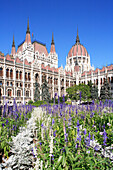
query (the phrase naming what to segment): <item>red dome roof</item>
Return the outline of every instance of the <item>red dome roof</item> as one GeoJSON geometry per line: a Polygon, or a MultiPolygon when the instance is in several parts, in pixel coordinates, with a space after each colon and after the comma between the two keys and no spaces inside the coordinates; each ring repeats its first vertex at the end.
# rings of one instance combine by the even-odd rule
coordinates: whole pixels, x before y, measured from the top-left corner
{"type": "Polygon", "coordinates": [[[68,55],[68,57],[74,56],[78,56],[76,55],[81,56],[89,56],[87,51],[85,47],[81,44],[80,43],[79,37],[78,34],[78,28],[77,31],[77,35],[76,40],[76,44],[73,46],[72,47],[69,52],[68,55]]]}
{"type": "Polygon", "coordinates": [[[68,54],[68,57],[74,56],[78,56],[76,55],[81,56],[87,56],[88,58],[88,53],[85,47],[79,43],[80,44],[76,43],[70,50],[68,54]]]}

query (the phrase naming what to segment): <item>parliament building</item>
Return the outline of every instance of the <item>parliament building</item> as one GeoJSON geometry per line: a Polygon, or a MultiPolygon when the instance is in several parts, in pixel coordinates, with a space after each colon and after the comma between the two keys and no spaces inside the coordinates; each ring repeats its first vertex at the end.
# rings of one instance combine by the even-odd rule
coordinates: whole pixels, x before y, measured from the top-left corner
{"type": "Polygon", "coordinates": [[[59,96],[66,95],[66,88],[70,87],[76,84],[82,83],[87,84],[90,80],[93,84],[97,85],[99,94],[100,96],[100,90],[105,80],[106,75],[111,86],[111,92],[113,92],[113,65],[107,66],[101,69],[95,68],[90,64],[90,57],[86,49],[80,42],[79,36],[77,31],[76,41],[70,50],[66,58],[66,64],[65,68],[61,67],[58,67],[58,56],[55,49],[55,44],[53,35],[52,33],[52,38],[50,52],[47,51],[46,45],[38,41],[31,41],[30,31],[29,26],[29,20],[28,20],[25,40],[19,46],[16,52],[14,37],[13,35],[13,40],[11,54],[7,54],[6,56],[0,51],[0,104],[3,104],[4,100],[4,96],[6,101],[8,100],[9,104],[13,105],[13,99],[15,98],[18,104],[21,103],[26,103],[30,100],[34,100],[35,84],[36,80],[40,86],[40,95],[41,93],[41,86],[44,80],[44,76],[46,78],[51,96],[52,98],[56,92],[59,96]]]}

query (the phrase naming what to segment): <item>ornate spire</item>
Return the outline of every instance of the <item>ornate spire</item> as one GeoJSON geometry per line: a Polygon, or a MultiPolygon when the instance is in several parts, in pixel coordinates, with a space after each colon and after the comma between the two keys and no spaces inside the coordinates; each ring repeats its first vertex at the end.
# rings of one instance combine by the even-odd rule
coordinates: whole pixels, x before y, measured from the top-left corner
{"type": "Polygon", "coordinates": [[[76,39],[76,43],[80,43],[79,35],[78,34],[78,26],[77,28],[77,34],[76,39]]]}
{"type": "Polygon", "coordinates": [[[26,33],[29,33],[30,35],[29,23],[29,19],[28,17],[27,29],[26,33]]]}
{"type": "Polygon", "coordinates": [[[12,47],[15,47],[14,36],[13,34],[13,40],[12,47]]]}
{"type": "Polygon", "coordinates": [[[54,38],[53,33],[52,31],[52,40],[51,45],[56,43],[54,43],[54,38]]]}
{"type": "Polygon", "coordinates": [[[14,34],[13,37],[13,41],[12,46],[11,55],[12,55],[16,54],[15,43],[14,38],[14,34]]]}
{"type": "Polygon", "coordinates": [[[52,32],[52,39],[50,52],[53,53],[55,53],[55,46],[53,34],[52,32]]]}

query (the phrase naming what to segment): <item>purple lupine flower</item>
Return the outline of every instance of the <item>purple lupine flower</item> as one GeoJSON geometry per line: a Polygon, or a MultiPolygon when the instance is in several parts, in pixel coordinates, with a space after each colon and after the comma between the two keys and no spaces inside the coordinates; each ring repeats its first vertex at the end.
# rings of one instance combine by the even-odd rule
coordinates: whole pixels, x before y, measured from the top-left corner
{"type": "Polygon", "coordinates": [[[56,135],[56,129],[53,133],[54,138],[56,135]]]}
{"type": "Polygon", "coordinates": [[[52,153],[52,162],[54,159],[54,155],[52,153]]]}
{"type": "Polygon", "coordinates": [[[42,122],[41,126],[43,127],[44,126],[42,122]]]}
{"type": "Polygon", "coordinates": [[[92,138],[93,142],[95,140],[94,135],[94,133],[92,138]]]}
{"type": "Polygon", "coordinates": [[[65,97],[63,93],[63,103],[65,103],[65,97]]]}
{"type": "Polygon", "coordinates": [[[103,144],[104,146],[107,145],[106,143],[107,139],[106,141],[107,137],[107,133],[105,132],[105,128],[103,134],[103,140],[104,138],[103,144]]]}
{"type": "Polygon", "coordinates": [[[84,133],[85,136],[87,134],[86,127],[83,133],[84,133]]]}
{"type": "Polygon", "coordinates": [[[42,145],[41,141],[39,144],[42,145]]]}
{"type": "Polygon", "coordinates": [[[5,125],[3,122],[2,125],[3,129],[5,125]]]}
{"type": "Polygon", "coordinates": [[[52,126],[53,126],[55,122],[53,117],[52,122],[52,126]]]}
{"type": "Polygon", "coordinates": [[[6,125],[7,125],[9,121],[7,119],[6,121],[6,125]]]}

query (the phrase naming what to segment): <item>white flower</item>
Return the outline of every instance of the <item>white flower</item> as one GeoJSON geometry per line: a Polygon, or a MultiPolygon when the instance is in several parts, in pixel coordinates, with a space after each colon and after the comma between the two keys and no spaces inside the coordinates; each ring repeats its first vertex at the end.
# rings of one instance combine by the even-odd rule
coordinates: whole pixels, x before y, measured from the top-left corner
{"type": "Polygon", "coordinates": [[[109,123],[106,124],[109,126],[111,126],[111,124],[109,123]]]}
{"type": "Polygon", "coordinates": [[[103,135],[103,132],[98,133],[101,135],[103,135]]]}

